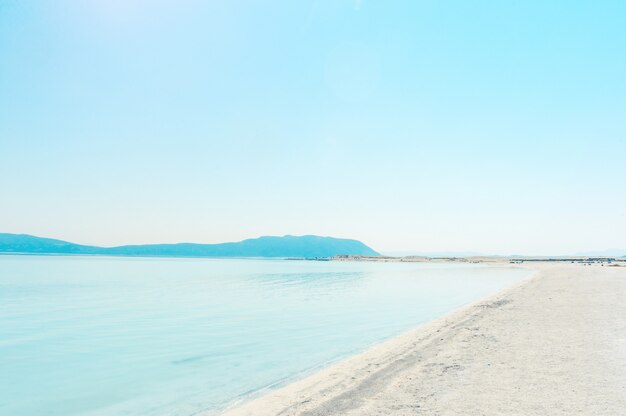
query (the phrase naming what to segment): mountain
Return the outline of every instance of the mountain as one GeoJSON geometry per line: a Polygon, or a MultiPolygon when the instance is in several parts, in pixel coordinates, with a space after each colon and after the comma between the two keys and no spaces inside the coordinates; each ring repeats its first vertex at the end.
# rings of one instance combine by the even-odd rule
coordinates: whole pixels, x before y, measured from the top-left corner
{"type": "Polygon", "coordinates": [[[304,236],[267,236],[235,242],[216,244],[179,243],[175,244],[128,245],[113,247],[103,247],[82,245],[55,239],[44,238],[23,234],[16,234],[0,233],[0,253],[43,254],[84,254],[122,256],[155,256],[178,257],[295,257],[302,258],[329,257],[337,255],[355,255],[378,256],[377,252],[361,242],[356,240],[308,235],[304,236]]]}
{"type": "Polygon", "coordinates": [[[99,247],[81,245],[54,239],[37,237],[24,234],[16,234],[0,233],[0,252],[29,253],[72,254],[98,254],[99,247]]]}

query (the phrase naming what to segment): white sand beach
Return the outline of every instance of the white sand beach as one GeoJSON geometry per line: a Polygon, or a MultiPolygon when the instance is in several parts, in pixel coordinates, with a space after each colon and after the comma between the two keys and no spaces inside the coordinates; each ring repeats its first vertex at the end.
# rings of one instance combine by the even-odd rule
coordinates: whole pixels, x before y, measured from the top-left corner
{"type": "Polygon", "coordinates": [[[537,270],[531,278],[497,295],[468,306],[278,390],[226,412],[228,416],[400,415],[622,415],[626,414],[626,267],[610,267],[538,263],[524,266],[537,270]]]}

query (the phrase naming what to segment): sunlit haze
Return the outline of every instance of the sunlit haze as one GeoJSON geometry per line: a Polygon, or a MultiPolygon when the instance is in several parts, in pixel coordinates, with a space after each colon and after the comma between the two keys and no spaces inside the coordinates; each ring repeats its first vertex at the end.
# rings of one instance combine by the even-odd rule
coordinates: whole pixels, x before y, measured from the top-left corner
{"type": "Polygon", "coordinates": [[[468,251],[495,254],[563,254],[626,247],[626,3],[622,1],[587,2],[347,1],[64,1],[0,1],[0,232],[25,233],[82,243],[106,245],[187,241],[208,243],[234,241],[262,235],[311,234],[355,238],[382,252],[468,251]]]}

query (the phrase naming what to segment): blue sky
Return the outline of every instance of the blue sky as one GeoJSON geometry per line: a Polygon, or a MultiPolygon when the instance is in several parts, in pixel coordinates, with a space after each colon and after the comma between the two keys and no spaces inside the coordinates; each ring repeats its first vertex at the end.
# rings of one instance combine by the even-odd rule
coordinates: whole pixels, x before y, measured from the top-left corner
{"type": "Polygon", "coordinates": [[[222,242],[262,235],[315,234],[357,238],[382,251],[429,251],[468,250],[495,253],[548,254],[626,246],[626,4],[622,1],[470,1],[214,1],[170,0],[15,1],[0,1],[0,231],[28,233],[102,245],[156,242],[222,242]]]}

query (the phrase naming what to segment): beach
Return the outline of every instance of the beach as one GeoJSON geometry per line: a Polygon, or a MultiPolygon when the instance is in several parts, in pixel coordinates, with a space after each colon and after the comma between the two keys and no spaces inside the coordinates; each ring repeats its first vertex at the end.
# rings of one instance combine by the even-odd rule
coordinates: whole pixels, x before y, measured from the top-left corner
{"type": "Polygon", "coordinates": [[[537,263],[511,266],[531,268],[534,272],[530,278],[489,298],[483,299],[286,386],[224,412],[228,416],[266,416],[379,415],[542,415],[550,414],[623,415],[626,411],[626,271],[626,267],[573,264],[537,263]]]}

